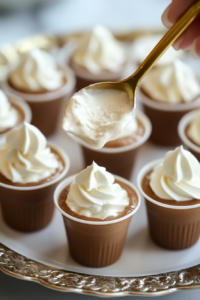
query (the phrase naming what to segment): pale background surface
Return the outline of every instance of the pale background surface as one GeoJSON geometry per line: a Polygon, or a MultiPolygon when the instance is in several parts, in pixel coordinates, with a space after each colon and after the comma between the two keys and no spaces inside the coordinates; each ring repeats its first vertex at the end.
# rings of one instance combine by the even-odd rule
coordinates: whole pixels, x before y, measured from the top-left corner
{"type": "MultiPolygon", "coordinates": [[[[170,2],[169,0],[142,0],[138,1],[134,0],[68,0],[64,1],[55,1],[48,6],[35,7],[31,11],[27,10],[24,11],[20,10],[10,13],[4,13],[0,11],[0,45],[6,42],[12,43],[21,38],[34,34],[42,32],[54,33],[69,32],[86,29],[96,24],[102,24],[116,31],[121,31],[142,28],[154,29],[157,28],[164,28],[161,22],[161,15],[164,9],[170,2]]],[[[66,299],[94,299],[94,296],[83,295],[72,293],[64,293],[51,290],[32,282],[28,282],[16,279],[1,273],[0,274],[0,299],[4,300],[17,299],[15,300],[34,299],[52,300],[55,299],[59,300],[66,299]]],[[[191,290],[189,291],[183,291],[162,297],[163,300],[184,300],[189,298],[195,300],[200,299],[200,290],[191,290]]],[[[139,299],[143,299],[143,297],[129,296],[129,298],[139,299]]],[[[161,297],[153,297],[150,299],[161,299],[161,297]]]]}

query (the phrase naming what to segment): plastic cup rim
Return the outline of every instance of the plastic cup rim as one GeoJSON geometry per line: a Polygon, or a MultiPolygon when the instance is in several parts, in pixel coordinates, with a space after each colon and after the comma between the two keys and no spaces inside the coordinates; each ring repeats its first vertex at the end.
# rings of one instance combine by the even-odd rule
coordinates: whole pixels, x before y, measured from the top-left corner
{"type": "Polygon", "coordinates": [[[142,92],[141,87],[138,91],[142,104],[152,108],[156,110],[167,111],[173,112],[174,111],[181,111],[190,110],[196,108],[200,106],[200,95],[195,99],[192,101],[187,102],[183,103],[177,103],[175,104],[163,102],[159,102],[150,98],[142,92]]]}
{"type": "Polygon", "coordinates": [[[71,92],[74,89],[76,82],[75,76],[73,70],[70,69],[72,68],[66,67],[62,69],[67,79],[67,82],[61,87],[56,90],[49,91],[46,93],[30,94],[32,93],[17,91],[19,90],[12,88],[8,83],[8,81],[9,73],[6,79],[2,82],[2,86],[4,91],[9,92],[20,97],[21,98],[26,100],[26,101],[31,103],[31,102],[35,103],[44,101],[46,102],[55,100],[60,98],[71,92]]]}
{"type": "Polygon", "coordinates": [[[200,145],[199,147],[191,141],[189,139],[185,133],[185,130],[188,125],[189,125],[190,121],[194,118],[197,113],[197,111],[191,111],[183,116],[179,122],[178,126],[178,130],[179,136],[183,142],[187,147],[200,154],[200,145]]]}
{"type": "Polygon", "coordinates": [[[70,166],[70,160],[68,154],[58,146],[53,143],[49,142],[48,141],[47,146],[49,146],[56,150],[61,156],[65,163],[65,167],[62,172],[61,174],[54,179],[50,181],[39,185],[31,186],[25,187],[27,186],[20,187],[22,186],[16,186],[10,185],[0,182],[0,186],[4,188],[15,190],[22,191],[36,190],[41,189],[54,184],[59,181],[68,173],[70,166]]]}
{"type": "MultiPolygon", "coordinates": [[[[8,98],[9,102],[14,104],[22,110],[24,114],[24,122],[30,123],[32,118],[32,112],[29,105],[21,98],[13,94],[8,92],[7,94],[7,92],[5,93],[8,98]]],[[[0,137],[1,139],[7,136],[7,135],[12,129],[17,128],[21,126],[23,122],[20,123],[20,124],[13,126],[10,130],[5,132],[6,133],[0,133],[0,137]]]]}
{"type": "Polygon", "coordinates": [[[135,192],[138,198],[138,203],[136,208],[130,213],[120,218],[114,220],[106,221],[89,221],[81,219],[79,219],[68,214],[62,210],[58,204],[58,200],[61,192],[66,186],[73,182],[75,178],[78,174],[76,174],[69,177],[68,177],[61,182],[59,183],[54,192],[54,203],[56,207],[61,213],[64,216],[76,222],[91,225],[108,225],[120,222],[130,217],[134,214],[136,213],[140,206],[141,202],[141,198],[139,193],[136,187],[129,181],[119,176],[113,174],[113,176],[117,179],[130,186],[135,192]]]}
{"type": "Polygon", "coordinates": [[[69,63],[70,66],[76,75],[82,79],[84,79],[90,81],[95,81],[93,80],[102,81],[108,80],[112,81],[121,78],[127,67],[128,63],[129,62],[127,62],[117,70],[115,72],[108,70],[103,70],[99,73],[93,73],[88,70],[89,69],[85,69],[79,66],[75,63],[73,61],[71,56],[69,63]]]}
{"type": "Polygon", "coordinates": [[[159,159],[150,162],[143,166],[139,173],[138,172],[137,181],[137,185],[140,192],[143,196],[144,198],[153,203],[159,206],[171,209],[178,209],[180,210],[191,209],[195,208],[200,207],[200,203],[198,204],[186,206],[178,206],[166,204],[159,202],[153,199],[146,194],[143,190],[141,184],[145,174],[146,174],[154,167],[158,164],[164,161],[162,160],[164,159],[159,159]]]}
{"type": "Polygon", "coordinates": [[[152,130],[152,126],[150,121],[148,117],[142,112],[138,110],[136,110],[135,113],[136,113],[136,117],[141,121],[145,128],[145,131],[143,136],[137,141],[129,145],[121,147],[105,148],[96,149],[89,146],[85,143],[79,139],[70,134],[68,135],[72,138],[79,144],[84,147],[88,149],[96,152],[105,153],[117,153],[126,152],[133,149],[137,148],[146,142],[150,136],[152,130]]]}

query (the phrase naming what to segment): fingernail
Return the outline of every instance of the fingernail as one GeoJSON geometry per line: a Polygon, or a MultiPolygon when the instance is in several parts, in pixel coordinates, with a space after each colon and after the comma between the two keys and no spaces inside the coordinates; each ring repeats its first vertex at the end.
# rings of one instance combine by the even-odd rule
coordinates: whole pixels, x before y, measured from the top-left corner
{"type": "Polygon", "coordinates": [[[180,46],[184,38],[184,34],[183,34],[173,43],[173,47],[175,50],[179,50],[180,48],[180,46]]]}
{"type": "Polygon", "coordinates": [[[191,54],[194,59],[199,59],[200,58],[200,54],[197,53],[196,46],[197,38],[193,43],[191,49],[190,50],[191,54]]]}
{"type": "Polygon", "coordinates": [[[164,13],[163,13],[161,18],[163,23],[168,29],[172,27],[173,26],[173,22],[172,24],[168,19],[168,13],[170,8],[170,4],[165,10],[164,13]]]}

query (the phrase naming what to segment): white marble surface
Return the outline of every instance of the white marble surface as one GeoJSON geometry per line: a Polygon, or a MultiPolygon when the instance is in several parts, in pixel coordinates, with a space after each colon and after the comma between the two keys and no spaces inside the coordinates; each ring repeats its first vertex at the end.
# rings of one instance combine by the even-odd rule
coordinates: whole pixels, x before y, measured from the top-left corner
{"type": "MultiPolygon", "coordinates": [[[[160,18],[161,14],[165,7],[169,4],[170,0],[142,0],[138,1],[134,0],[68,0],[64,1],[56,1],[48,6],[35,7],[34,9],[24,11],[18,10],[17,12],[7,13],[0,12],[0,45],[6,42],[12,43],[27,36],[41,32],[55,33],[56,32],[74,32],[72,31],[88,28],[96,24],[103,24],[114,30],[121,31],[142,28],[163,28],[160,18]]],[[[32,282],[22,281],[0,273],[0,299],[5,300],[14,299],[19,300],[31,299],[40,299],[47,300],[55,299],[59,300],[64,299],[94,299],[94,296],[83,295],[72,293],[64,293],[48,289],[32,282]]],[[[200,299],[200,290],[191,290],[189,291],[183,291],[175,293],[162,297],[162,299],[175,300],[185,300],[190,298],[194,300],[200,299]]],[[[127,298],[141,299],[144,297],[130,296],[127,298]]],[[[153,297],[150,299],[160,299],[161,297],[153,297]]]]}

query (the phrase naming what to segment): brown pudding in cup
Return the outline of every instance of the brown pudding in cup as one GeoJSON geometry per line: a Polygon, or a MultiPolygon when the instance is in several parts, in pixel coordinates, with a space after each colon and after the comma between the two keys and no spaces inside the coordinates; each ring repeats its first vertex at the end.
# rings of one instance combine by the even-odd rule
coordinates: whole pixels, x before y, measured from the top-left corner
{"type": "Polygon", "coordinates": [[[129,224],[133,215],[138,209],[140,205],[140,196],[136,188],[128,181],[118,176],[114,175],[116,184],[117,182],[122,188],[126,190],[129,198],[129,205],[125,207],[123,211],[119,213],[116,217],[108,217],[104,219],[83,216],[72,211],[65,202],[69,192],[70,185],[75,179],[76,175],[74,175],[61,182],[57,187],[54,194],[54,201],[57,208],[61,212],[66,230],[70,252],[75,261],[83,265],[90,267],[104,267],[113,263],[118,260],[122,252],[124,245],[129,224]]]}
{"type": "Polygon", "coordinates": [[[187,113],[199,107],[200,107],[200,97],[197,98],[187,103],[170,104],[166,103],[161,103],[148,96],[140,86],[139,94],[145,113],[149,118],[152,124],[152,130],[150,140],[160,145],[167,146],[173,146],[181,144],[181,141],[177,130],[180,119],[187,113]]]}
{"type": "Polygon", "coordinates": [[[196,109],[195,111],[190,112],[183,116],[180,121],[178,126],[178,130],[179,136],[182,142],[196,158],[200,161],[200,145],[196,143],[194,142],[196,141],[192,140],[188,134],[188,130],[190,125],[192,121],[197,115],[197,112],[199,116],[199,111],[198,113],[196,109]]]}
{"type": "Polygon", "coordinates": [[[107,171],[125,178],[130,180],[134,164],[138,149],[147,141],[151,133],[151,124],[149,120],[145,115],[145,114],[139,111],[135,111],[135,115],[138,125],[137,131],[130,136],[114,140],[107,143],[103,148],[99,149],[94,149],[84,144],[81,145],[84,157],[85,166],[91,165],[94,160],[98,165],[104,165],[107,171]]]}
{"type": "Polygon", "coordinates": [[[151,70],[143,80],[139,90],[139,95],[145,112],[152,124],[152,132],[150,138],[152,141],[160,145],[167,146],[181,145],[181,141],[178,134],[178,124],[183,115],[199,107],[200,107],[200,86],[199,79],[190,67],[180,60],[176,60],[168,65],[160,66],[151,70]]]}
{"type": "MultiPolygon", "coordinates": [[[[110,81],[112,82],[121,80],[126,77],[125,72],[127,71],[128,63],[128,54],[126,49],[123,43],[116,39],[112,32],[107,28],[101,25],[96,25],[89,31],[84,33],[77,41],[66,46],[65,53],[67,53],[69,65],[75,73],[77,81],[76,92],[83,88],[89,85],[100,82],[110,81]]],[[[66,65],[67,59],[65,56],[62,60],[66,65]]]]}
{"type": "Polygon", "coordinates": [[[155,243],[164,248],[174,250],[179,250],[184,249],[190,247],[196,243],[199,237],[200,229],[200,199],[196,199],[185,201],[179,201],[163,199],[157,196],[150,186],[150,175],[152,174],[154,167],[164,160],[157,160],[147,164],[147,165],[143,167],[139,173],[137,182],[139,190],[144,197],[146,205],[148,220],[149,228],[149,232],[152,239],[155,243]]]}
{"type": "Polygon", "coordinates": [[[32,114],[31,110],[29,106],[25,101],[18,97],[10,93],[5,95],[7,96],[9,102],[11,103],[11,107],[15,109],[17,111],[18,117],[16,124],[12,127],[6,128],[5,130],[1,131],[0,132],[0,144],[2,144],[5,142],[7,133],[14,128],[20,126],[24,121],[28,123],[30,123],[31,122],[32,114]]]}
{"type": "Polygon", "coordinates": [[[0,173],[0,189],[2,213],[4,219],[7,224],[14,229],[25,232],[30,232],[39,230],[47,226],[50,222],[53,216],[54,209],[53,198],[53,193],[57,185],[62,178],[66,175],[68,171],[70,166],[70,162],[68,157],[66,153],[61,149],[55,145],[51,144],[48,144],[51,150],[51,153],[54,153],[56,157],[58,162],[58,166],[55,171],[48,177],[41,180],[37,182],[23,183],[17,183],[12,182],[0,173]]]}
{"type": "Polygon", "coordinates": [[[2,85],[4,91],[9,92],[21,98],[26,101],[29,105],[32,111],[32,124],[38,128],[46,137],[51,134],[55,131],[59,115],[60,110],[64,103],[70,98],[74,91],[75,84],[75,80],[73,72],[68,68],[64,69],[66,70],[62,69],[65,75],[63,85],[59,89],[51,91],[43,91],[39,92],[20,90],[14,86],[14,84],[10,81],[9,76],[6,81],[2,85]]]}

